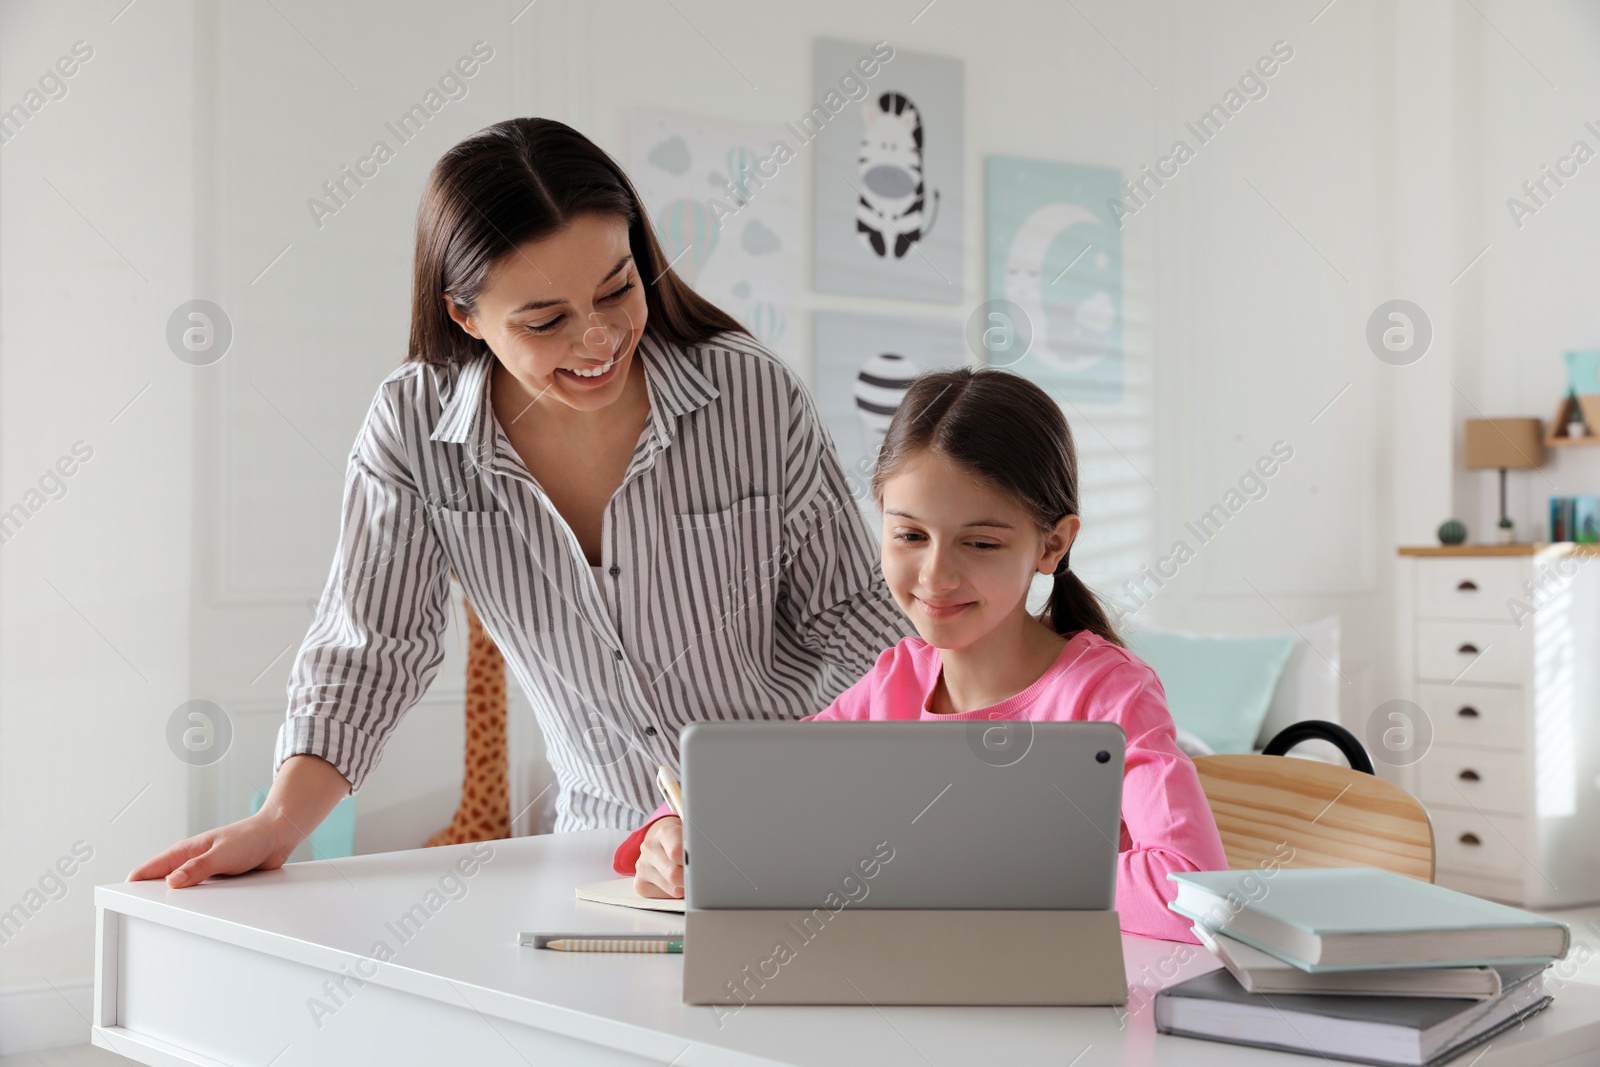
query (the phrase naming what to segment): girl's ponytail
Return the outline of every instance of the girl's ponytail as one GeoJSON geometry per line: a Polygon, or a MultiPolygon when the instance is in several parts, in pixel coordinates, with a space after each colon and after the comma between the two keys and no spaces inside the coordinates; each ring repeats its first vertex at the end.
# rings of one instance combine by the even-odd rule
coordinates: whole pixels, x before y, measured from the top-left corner
{"type": "Polygon", "coordinates": [[[1097,597],[1069,567],[1070,548],[1057,565],[1053,575],[1053,587],[1044,609],[1044,617],[1055,632],[1064,635],[1070,635],[1080,630],[1089,630],[1108,642],[1121,647],[1126,647],[1097,597]]]}

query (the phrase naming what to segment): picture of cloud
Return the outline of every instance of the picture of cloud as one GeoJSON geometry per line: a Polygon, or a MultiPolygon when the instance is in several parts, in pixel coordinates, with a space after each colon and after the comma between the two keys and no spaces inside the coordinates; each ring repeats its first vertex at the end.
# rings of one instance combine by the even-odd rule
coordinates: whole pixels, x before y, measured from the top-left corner
{"type": "Polygon", "coordinates": [[[741,236],[741,247],[752,255],[762,255],[778,251],[781,246],[781,242],[777,234],[758,220],[753,220],[745,226],[741,236]]]}
{"type": "Polygon", "coordinates": [[[655,146],[648,155],[649,162],[673,175],[681,175],[688,170],[690,163],[690,152],[682,136],[674,135],[655,146]]]}

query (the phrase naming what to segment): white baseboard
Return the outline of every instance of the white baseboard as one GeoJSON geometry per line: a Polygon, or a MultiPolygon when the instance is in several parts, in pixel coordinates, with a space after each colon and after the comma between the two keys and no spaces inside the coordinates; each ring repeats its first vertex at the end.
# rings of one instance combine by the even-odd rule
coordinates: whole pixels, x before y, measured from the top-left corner
{"type": "Polygon", "coordinates": [[[0,987],[0,1057],[65,1046],[89,1043],[92,996],[92,980],[86,978],[79,981],[42,982],[37,984],[0,987]]]}

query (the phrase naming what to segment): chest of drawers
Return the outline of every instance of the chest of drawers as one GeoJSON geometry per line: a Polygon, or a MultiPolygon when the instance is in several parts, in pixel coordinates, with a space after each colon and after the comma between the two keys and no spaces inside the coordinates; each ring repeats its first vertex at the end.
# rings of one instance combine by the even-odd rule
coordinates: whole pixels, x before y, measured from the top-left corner
{"type": "MultiPolygon", "coordinates": [[[[1438,884],[1523,906],[1552,907],[1600,901],[1600,557],[1591,546],[1556,544],[1452,549],[1401,549],[1399,563],[1397,651],[1406,729],[1403,745],[1387,746],[1382,722],[1366,736],[1381,774],[1408,789],[1428,810],[1434,830],[1438,884]]],[[[1397,723],[1394,705],[1373,712],[1397,723]]]]}

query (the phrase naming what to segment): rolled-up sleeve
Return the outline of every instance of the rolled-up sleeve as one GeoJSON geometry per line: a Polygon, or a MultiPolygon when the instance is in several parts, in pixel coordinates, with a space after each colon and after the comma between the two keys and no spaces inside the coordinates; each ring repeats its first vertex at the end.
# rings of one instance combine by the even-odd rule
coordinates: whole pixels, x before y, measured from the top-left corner
{"type": "Polygon", "coordinates": [[[801,643],[840,671],[848,683],[870,670],[881,653],[915,631],[894,602],[879,569],[875,539],[870,534],[829,435],[808,393],[796,383],[792,383],[787,431],[783,531],[783,568],[777,606],[780,621],[792,628],[801,643]]]}
{"type": "Polygon", "coordinates": [[[375,398],[351,452],[344,490],[340,540],[315,618],[290,670],[287,721],[279,728],[273,772],[291,755],[312,754],[331,762],[357,791],[378,761],[386,739],[427,688],[441,664],[448,607],[449,567],[406,459],[408,452],[390,392],[387,382],[375,398]]]}

